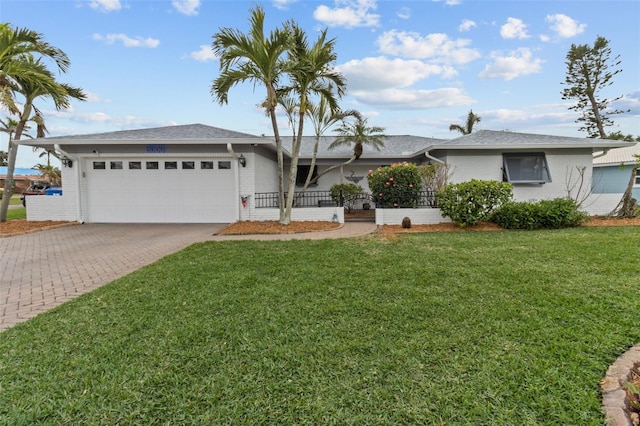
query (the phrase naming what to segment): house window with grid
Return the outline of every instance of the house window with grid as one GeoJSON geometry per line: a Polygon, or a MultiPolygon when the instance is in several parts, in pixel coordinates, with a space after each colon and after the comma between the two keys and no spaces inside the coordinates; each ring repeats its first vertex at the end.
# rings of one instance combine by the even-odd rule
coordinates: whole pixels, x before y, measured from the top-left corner
{"type": "Polygon", "coordinates": [[[540,184],[552,181],[545,153],[505,153],[503,156],[503,171],[504,181],[514,183],[536,183],[540,184]]]}
{"type": "Polygon", "coordinates": [[[640,187],[640,168],[637,168],[636,170],[636,174],[635,179],[634,186],[639,187],[640,187]]]}

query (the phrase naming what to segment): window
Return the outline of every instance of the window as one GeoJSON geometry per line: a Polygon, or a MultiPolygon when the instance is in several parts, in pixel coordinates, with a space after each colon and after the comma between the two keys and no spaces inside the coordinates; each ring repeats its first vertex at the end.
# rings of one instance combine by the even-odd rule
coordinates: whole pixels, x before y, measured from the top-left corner
{"type": "Polygon", "coordinates": [[[177,168],[177,162],[175,161],[166,161],[164,164],[164,168],[167,170],[176,170],[177,168]]]}
{"type": "Polygon", "coordinates": [[[210,170],[214,169],[214,162],[212,161],[202,161],[201,164],[201,169],[204,170],[210,170]]]}
{"type": "MultiPolygon", "coordinates": [[[[296,179],[296,186],[304,186],[310,170],[311,166],[309,165],[298,165],[298,169],[296,179]]],[[[313,169],[312,179],[318,175],[317,170],[317,166],[313,169]]],[[[317,186],[317,180],[315,183],[309,186],[317,186]]]]}
{"type": "Polygon", "coordinates": [[[123,169],[123,165],[122,161],[111,161],[110,164],[110,169],[113,170],[119,170],[123,169]]]}
{"type": "Polygon", "coordinates": [[[547,161],[544,153],[505,153],[503,156],[503,173],[504,181],[515,183],[540,183],[551,182],[551,178],[547,161]]]}
{"type": "Polygon", "coordinates": [[[231,169],[231,162],[229,161],[219,161],[218,164],[218,168],[222,170],[229,169],[231,169]]]}
{"type": "Polygon", "coordinates": [[[96,170],[105,170],[106,168],[106,163],[103,161],[94,161],[93,164],[93,169],[96,170]]]}
{"type": "Polygon", "coordinates": [[[185,170],[191,170],[195,169],[195,162],[193,161],[183,161],[182,164],[182,169],[185,170]]]}
{"type": "Polygon", "coordinates": [[[130,161],[129,164],[129,169],[132,170],[138,170],[142,169],[142,163],[139,161],[130,161]]]}
{"type": "Polygon", "coordinates": [[[159,163],[156,161],[147,161],[146,164],[146,169],[149,170],[157,170],[159,167],[159,163]]]}
{"type": "Polygon", "coordinates": [[[640,168],[636,169],[635,185],[633,186],[640,186],[640,168]]]}

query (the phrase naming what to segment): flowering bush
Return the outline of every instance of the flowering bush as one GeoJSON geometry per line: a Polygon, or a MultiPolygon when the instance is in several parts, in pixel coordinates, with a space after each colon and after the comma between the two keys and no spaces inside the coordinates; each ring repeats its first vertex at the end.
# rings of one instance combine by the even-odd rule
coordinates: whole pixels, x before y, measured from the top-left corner
{"type": "Polygon", "coordinates": [[[367,178],[373,196],[377,201],[378,207],[387,208],[417,207],[419,193],[422,188],[422,182],[420,172],[418,166],[407,162],[394,164],[369,171],[367,178]]]}

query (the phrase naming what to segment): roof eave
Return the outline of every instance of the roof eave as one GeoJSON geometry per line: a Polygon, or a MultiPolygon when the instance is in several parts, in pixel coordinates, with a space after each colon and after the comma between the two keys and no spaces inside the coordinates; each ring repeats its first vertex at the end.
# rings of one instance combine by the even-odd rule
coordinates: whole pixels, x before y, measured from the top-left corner
{"type": "Polygon", "coordinates": [[[597,143],[573,144],[569,143],[565,144],[561,143],[557,144],[502,144],[480,145],[475,144],[463,145],[449,145],[445,144],[434,146],[432,150],[513,150],[548,149],[588,149],[597,150],[619,148],[632,146],[634,143],[620,142],[613,142],[611,143],[597,143]]]}

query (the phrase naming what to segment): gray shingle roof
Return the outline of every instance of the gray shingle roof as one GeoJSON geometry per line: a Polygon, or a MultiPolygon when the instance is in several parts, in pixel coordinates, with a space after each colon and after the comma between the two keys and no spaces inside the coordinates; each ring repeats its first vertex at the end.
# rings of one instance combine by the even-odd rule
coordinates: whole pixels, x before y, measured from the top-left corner
{"type": "MultiPolygon", "coordinates": [[[[378,151],[371,147],[365,145],[363,151],[363,157],[370,158],[410,158],[421,154],[426,150],[433,146],[446,141],[441,139],[437,139],[408,135],[389,135],[384,141],[384,146],[378,151]]],[[[332,150],[328,149],[329,145],[335,140],[335,136],[323,136],[320,140],[318,152],[318,158],[350,158],[353,152],[353,146],[342,146],[332,150]]],[[[315,136],[303,136],[300,153],[300,158],[311,158],[315,141],[315,136]]],[[[289,149],[291,145],[290,138],[283,137],[283,145],[289,149]]]]}
{"type": "MultiPolygon", "coordinates": [[[[632,146],[632,143],[610,140],[531,134],[502,131],[482,130],[450,140],[438,139],[409,135],[389,135],[380,151],[364,146],[363,158],[408,159],[421,155],[426,151],[461,149],[505,149],[511,147],[518,149],[575,148],[607,149],[632,146]]],[[[164,141],[178,143],[233,143],[275,145],[272,137],[262,137],[201,124],[191,124],[90,134],[42,138],[29,141],[21,141],[22,144],[39,146],[58,143],[63,144],[87,144],[99,142],[128,144],[138,144],[150,141],[164,141]]],[[[323,135],[319,143],[318,158],[330,159],[349,158],[352,154],[353,147],[345,146],[330,151],[328,147],[336,137],[323,135]]],[[[315,141],[315,136],[304,136],[300,152],[302,159],[311,158],[315,141]]],[[[282,136],[283,146],[290,153],[291,136],[282,136]]]]}
{"type": "Polygon", "coordinates": [[[261,137],[249,134],[237,132],[216,127],[200,124],[192,124],[188,125],[180,125],[141,129],[127,130],[90,134],[54,137],[44,138],[47,140],[83,140],[106,141],[131,141],[148,140],[146,141],[161,140],[198,141],[221,139],[242,139],[253,138],[262,139],[261,137]]]}
{"type": "Polygon", "coordinates": [[[619,141],[602,139],[568,137],[560,136],[544,135],[503,131],[480,130],[445,142],[438,146],[437,149],[504,149],[508,147],[512,147],[520,149],[529,149],[534,148],[538,149],[549,148],[599,148],[628,146],[629,143],[619,141]]]}

